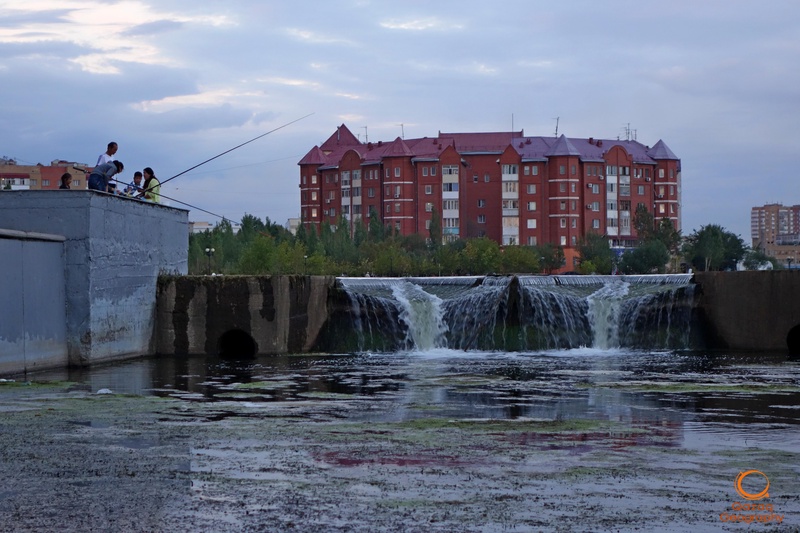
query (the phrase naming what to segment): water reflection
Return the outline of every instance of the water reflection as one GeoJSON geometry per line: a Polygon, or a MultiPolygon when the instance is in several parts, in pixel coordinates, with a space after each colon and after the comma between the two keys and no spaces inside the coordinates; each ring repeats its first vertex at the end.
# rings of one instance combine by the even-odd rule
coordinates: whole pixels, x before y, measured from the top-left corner
{"type": "Polygon", "coordinates": [[[153,357],[115,365],[39,374],[34,379],[59,379],[87,384],[93,392],[107,387],[116,393],[173,397],[192,402],[227,402],[226,416],[236,416],[235,402],[269,405],[278,403],[315,402],[353,420],[400,421],[424,418],[489,419],[598,420],[623,423],[630,427],[659,428],[663,445],[701,446],[709,434],[769,434],[765,440],[787,446],[800,446],[800,364],[777,354],[716,354],[692,352],[662,352],[604,351],[584,349],[530,353],[466,352],[439,349],[428,352],[348,355],[296,355],[265,357],[244,361],[227,361],[212,357],[153,357]]]}

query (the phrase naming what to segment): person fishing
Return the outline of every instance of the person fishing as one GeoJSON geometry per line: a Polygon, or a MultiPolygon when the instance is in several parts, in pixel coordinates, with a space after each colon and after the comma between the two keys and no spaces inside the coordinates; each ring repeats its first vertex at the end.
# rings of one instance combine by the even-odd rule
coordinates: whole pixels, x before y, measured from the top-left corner
{"type": "Polygon", "coordinates": [[[124,166],[122,162],[116,160],[99,165],[92,170],[88,180],[88,189],[97,191],[108,192],[108,184],[110,179],[124,169],[124,166]]]}
{"type": "Polygon", "coordinates": [[[144,178],[145,178],[143,189],[143,199],[156,203],[160,203],[161,200],[160,195],[160,182],[156,177],[152,168],[148,167],[143,169],[144,178]]]}

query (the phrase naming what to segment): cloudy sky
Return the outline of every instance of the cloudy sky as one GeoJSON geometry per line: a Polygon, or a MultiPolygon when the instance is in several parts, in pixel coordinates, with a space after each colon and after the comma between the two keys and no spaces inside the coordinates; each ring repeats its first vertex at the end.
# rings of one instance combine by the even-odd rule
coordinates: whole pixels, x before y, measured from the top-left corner
{"type": "MultiPolygon", "coordinates": [[[[93,164],[109,140],[117,141],[127,174],[150,165],[162,181],[257,136],[313,114],[170,181],[162,190],[165,195],[237,221],[246,213],[281,223],[299,215],[298,160],[344,123],[364,141],[434,136],[440,131],[503,131],[524,129],[526,135],[552,135],[556,130],[571,137],[624,138],[627,125],[642,143],[653,146],[660,138],[682,159],[684,235],[706,224],[719,224],[750,242],[750,207],[771,202],[800,204],[793,170],[800,145],[800,2],[792,0],[546,1],[533,0],[478,2],[469,0],[407,1],[143,0],[0,0],[0,154],[31,165],[61,159],[93,164]]],[[[193,209],[189,220],[218,221],[215,217],[193,209]]]]}

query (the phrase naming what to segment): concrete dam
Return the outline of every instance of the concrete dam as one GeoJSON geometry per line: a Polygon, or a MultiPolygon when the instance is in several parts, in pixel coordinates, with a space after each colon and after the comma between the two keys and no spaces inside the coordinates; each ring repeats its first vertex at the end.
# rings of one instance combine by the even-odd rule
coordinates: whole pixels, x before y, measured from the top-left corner
{"type": "Polygon", "coordinates": [[[720,272],[667,276],[488,276],[441,278],[343,278],[308,276],[250,277],[162,277],[158,284],[155,350],[161,354],[217,354],[229,356],[313,352],[389,351],[438,348],[519,351],[593,346],[597,347],[622,346],[640,349],[707,349],[783,351],[800,354],[800,276],[790,271],[766,272],[720,272]]]}

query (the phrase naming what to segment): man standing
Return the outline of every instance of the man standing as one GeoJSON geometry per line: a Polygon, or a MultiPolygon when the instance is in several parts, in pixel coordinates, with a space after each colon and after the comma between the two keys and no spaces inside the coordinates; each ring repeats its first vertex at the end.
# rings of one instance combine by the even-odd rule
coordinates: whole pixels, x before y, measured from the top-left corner
{"type": "Polygon", "coordinates": [[[96,166],[100,166],[101,164],[108,163],[114,160],[113,156],[115,155],[118,149],[117,143],[112,141],[108,143],[106,152],[100,155],[97,162],[96,166]]]}

